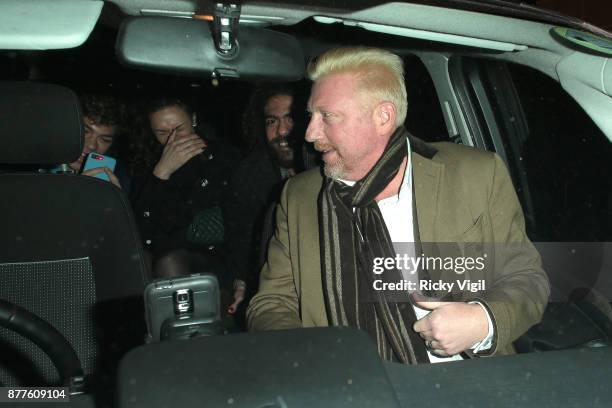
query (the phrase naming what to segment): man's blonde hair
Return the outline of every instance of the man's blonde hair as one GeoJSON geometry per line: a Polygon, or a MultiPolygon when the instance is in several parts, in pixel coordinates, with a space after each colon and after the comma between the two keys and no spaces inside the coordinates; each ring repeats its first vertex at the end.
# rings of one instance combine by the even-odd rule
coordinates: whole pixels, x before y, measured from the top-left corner
{"type": "Polygon", "coordinates": [[[320,55],[308,65],[308,78],[315,82],[320,78],[329,74],[342,73],[354,73],[357,78],[359,90],[366,96],[373,99],[376,104],[385,101],[393,102],[396,109],[396,126],[401,126],[405,121],[407,110],[407,96],[404,79],[403,63],[400,57],[386,50],[366,47],[343,47],[330,50],[320,55]]]}

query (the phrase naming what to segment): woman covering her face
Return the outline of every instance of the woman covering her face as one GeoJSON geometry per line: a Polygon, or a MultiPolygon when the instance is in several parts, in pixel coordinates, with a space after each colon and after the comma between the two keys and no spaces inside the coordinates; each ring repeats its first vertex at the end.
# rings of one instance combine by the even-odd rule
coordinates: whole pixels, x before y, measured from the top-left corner
{"type": "MultiPolygon", "coordinates": [[[[179,275],[200,272],[217,272],[222,266],[223,226],[220,205],[237,156],[233,149],[211,135],[211,131],[201,131],[196,125],[195,117],[190,108],[179,99],[161,98],[149,102],[144,117],[145,132],[133,147],[133,179],[132,202],[145,250],[151,254],[154,277],[179,275]]],[[[224,276],[219,276],[222,285],[224,276]]]]}

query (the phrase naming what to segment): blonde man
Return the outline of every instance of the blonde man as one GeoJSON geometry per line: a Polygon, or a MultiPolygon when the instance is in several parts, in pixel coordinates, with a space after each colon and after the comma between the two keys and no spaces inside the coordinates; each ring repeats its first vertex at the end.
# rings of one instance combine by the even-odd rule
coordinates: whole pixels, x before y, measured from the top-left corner
{"type": "Polygon", "coordinates": [[[269,246],[268,261],[262,270],[259,293],[254,297],[248,310],[249,328],[259,330],[322,326],[356,326],[369,332],[382,358],[403,363],[422,363],[454,360],[481,355],[513,353],[511,342],[540,320],[549,292],[548,282],[537,253],[526,236],[523,215],[506,168],[498,155],[448,143],[426,144],[408,134],[403,125],[407,108],[401,58],[386,51],[368,48],[341,48],[326,52],[308,67],[309,76],[314,82],[308,108],[312,116],[305,137],[322,153],[324,176],[315,170],[298,175],[286,184],[277,213],[277,231],[269,246]],[[401,242],[405,257],[429,259],[440,253],[463,253],[467,243],[478,243],[482,249],[496,242],[495,253],[482,268],[471,270],[467,280],[455,256],[456,270],[415,262],[413,270],[393,261],[400,258],[396,244],[401,242]],[[465,280],[483,283],[478,287],[469,289],[465,280]],[[504,256],[512,248],[512,256],[504,256]],[[428,245],[437,242],[449,245],[428,245]]]}

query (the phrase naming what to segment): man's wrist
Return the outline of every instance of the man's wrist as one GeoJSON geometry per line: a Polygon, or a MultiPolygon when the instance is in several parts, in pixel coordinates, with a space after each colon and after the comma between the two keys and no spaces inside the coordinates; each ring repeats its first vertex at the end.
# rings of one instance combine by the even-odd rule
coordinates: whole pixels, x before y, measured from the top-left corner
{"type": "Polygon", "coordinates": [[[493,322],[488,310],[481,302],[477,301],[470,301],[469,304],[479,305],[484,312],[487,320],[487,335],[480,341],[479,341],[470,348],[474,354],[484,351],[488,350],[492,347],[493,343],[494,333],[495,335],[494,329],[493,322]]]}

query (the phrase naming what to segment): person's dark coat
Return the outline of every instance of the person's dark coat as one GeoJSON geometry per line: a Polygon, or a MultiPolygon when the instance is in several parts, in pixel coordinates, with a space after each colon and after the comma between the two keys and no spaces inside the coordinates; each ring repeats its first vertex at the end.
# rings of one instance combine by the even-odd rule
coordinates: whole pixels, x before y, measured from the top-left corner
{"type": "Polygon", "coordinates": [[[233,149],[217,141],[209,141],[207,147],[203,153],[193,158],[180,168],[167,180],[162,180],[153,175],[153,168],[146,168],[136,173],[132,181],[132,200],[136,219],[145,249],[151,251],[155,259],[175,249],[206,250],[199,244],[195,244],[187,241],[187,230],[194,218],[201,210],[220,206],[229,183],[232,171],[238,156],[233,149]]]}
{"type": "Polygon", "coordinates": [[[267,246],[267,242],[262,242],[262,230],[272,226],[264,226],[266,212],[277,202],[284,183],[279,166],[273,162],[268,151],[264,146],[256,149],[244,158],[232,177],[223,208],[227,241],[227,262],[228,270],[234,277],[245,281],[250,292],[257,286],[258,276],[258,270],[261,266],[260,258],[263,247],[267,246]]]}

